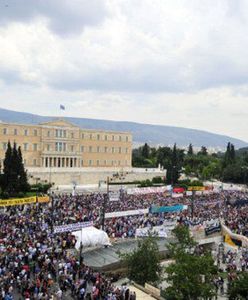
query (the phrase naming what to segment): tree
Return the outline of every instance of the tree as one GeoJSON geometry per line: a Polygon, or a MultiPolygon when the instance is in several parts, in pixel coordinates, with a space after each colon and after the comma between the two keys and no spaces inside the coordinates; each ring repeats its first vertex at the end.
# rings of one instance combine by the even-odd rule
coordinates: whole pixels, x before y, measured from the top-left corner
{"type": "Polygon", "coordinates": [[[202,146],[200,152],[199,150],[198,155],[207,156],[208,155],[207,148],[204,146],[202,146]]]}
{"type": "Polygon", "coordinates": [[[150,147],[149,147],[147,143],[146,142],[142,148],[142,156],[147,159],[148,158],[149,158],[150,147]]]}
{"type": "Polygon", "coordinates": [[[189,145],[187,154],[191,156],[191,155],[195,154],[193,152],[193,147],[191,143],[189,145]]]}
{"type": "Polygon", "coordinates": [[[3,165],[2,185],[2,189],[5,193],[6,192],[11,195],[14,193],[14,185],[16,180],[15,179],[15,175],[13,171],[12,152],[12,148],[10,142],[8,142],[7,149],[5,153],[5,157],[3,165]]]}
{"type": "Polygon", "coordinates": [[[237,279],[231,282],[228,291],[229,299],[232,300],[244,300],[248,299],[248,274],[247,272],[243,272],[238,275],[237,279]]]}
{"type": "Polygon", "coordinates": [[[223,168],[225,168],[229,166],[230,165],[235,163],[235,149],[234,145],[229,142],[228,142],[226,150],[224,157],[223,164],[223,168]]]}
{"type": "Polygon", "coordinates": [[[172,150],[170,163],[167,168],[167,182],[173,184],[177,183],[180,176],[180,171],[179,173],[180,168],[179,161],[182,161],[183,159],[182,154],[177,148],[176,144],[174,144],[173,150],[172,150]]]}
{"type": "Polygon", "coordinates": [[[30,190],[30,185],[28,184],[27,173],[24,168],[23,160],[22,156],[21,147],[18,147],[18,165],[19,183],[20,189],[22,192],[26,192],[30,190]]]}
{"type": "Polygon", "coordinates": [[[20,187],[19,183],[20,177],[19,171],[20,166],[18,154],[17,146],[15,142],[14,141],[13,150],[12,148],[11,164],[12,180],[12,184],[14,192],[15,193],[21,192],[20,191],[20,187]]]}
{"type": "Polygon", "coordinates": [[[7,150],[6,150],[3,169],[3,174],[1,174],[1,181],[0,179],[1,188],[2,192],[6,192],[9,196],[14,196],[18,194],[20,192],[27,192],[29,189],[29,184],[28,184],[26,171],[24,170],[24,166],[22,160],[22,156],[21,149],[19,146],[18,150],[15,142],[12,149],[10,142],[8,142],[7,150]]]}
{"type": "Polygon", "coordinates": [[[138,247],[130,253],[120,254],[121,259],[122,258],[128,269],[128,278],[138,283],[139,284],[143,285],[147,282],[148,283],[155,283],[159,280],[161,271],[160,262],[160,258],[159,249],[157,244],[156,237],[150,235],[148,237],[138,241],[138,247]]]}
{"type": "Polygon", "coordinates": [[[230,147],[230,159],[233,164],[235,161],[235,148],[233,144],[231,144],[230,147]]]}
{"type": "Polygon", "coordinates": [[[179,224],[173,231],[177,241],[169,246],[169,250],[172,258],[175,262],[166,267],[167,280],[170,285],[163,293],[164,299],[190,300],[205,299],[212,298],[215,294],[215,287],[213,283],[213,279],[217,272],[217,268],[214,266],[214,262],[209,252],[204,255],[197,255],[197,249],[196,244],[190,235],[188,227],[179,224]]]}

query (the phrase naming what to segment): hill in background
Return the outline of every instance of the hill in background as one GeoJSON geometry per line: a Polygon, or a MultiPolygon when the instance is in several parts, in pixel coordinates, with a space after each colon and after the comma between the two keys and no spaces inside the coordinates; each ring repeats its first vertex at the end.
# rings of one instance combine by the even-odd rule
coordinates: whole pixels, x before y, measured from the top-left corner
{"type": "MultiPolygon", "coordinates": [[[[122,121],[115,121],[92,119],[82,118],[64,117],[62,118],[82,128],[93,129],[98,129],[118,131],[127,131],[133,133],[133,138],[134,146],[142,144],[146,142],[150,145],[156,146],[159,145],[172,145],[176,142],[179,147],[185,147],[192,143],[196,147],[201,147],[202,145],[219,150],[224,149],[229,141],[234,144],[236,148],[247,147],[248,143],[238,139],[223,135],[215,134],[205,131],[172,126],[154,125],[122,121]]],[[[52,117],[36,115],[28,113],[12,111],[0,108],[0,120],[3,122],[9,122],[25,124],[40,124],[38,123],[46,122],[59,117],[52,117]]]]}

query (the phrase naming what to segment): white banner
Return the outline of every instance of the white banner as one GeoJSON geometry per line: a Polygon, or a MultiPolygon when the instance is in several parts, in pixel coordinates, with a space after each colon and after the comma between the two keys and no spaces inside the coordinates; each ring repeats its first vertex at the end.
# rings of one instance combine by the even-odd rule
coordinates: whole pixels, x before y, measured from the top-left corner
{"type": "Polygon", "coordinates": [[[155,226],[152,228],[147,227],[145,228],[137,228],[135,233],[135,237],[146,237],[150,235],[148,234],[155,234],[156,236],[166,238],[168,236],[164,226],[155,226]]]}
{"type": "Polygon", "coordinates": [[[131,188],[127,189],[127,194],[135,194],[139,195],[137,194],[143,195],[141,194],[158,193],[164,193],[169,191],[169,186],[163,186],[161,187],[152,187],[136,188],[131,188]]]}
{"type": "Polygon", "coordinates": [[[120,192],[118,191],[109,191],[109,201],[112,202],[119,201],[120,199],[120,192]]]}
{"type": "Polygon", "coordinates": [[[177,224],[177,220],[165,220],[163,224],[163,225],[165,228],[165,229],[170,231],[174,229],[175,228],[177,224]]]}
{"type": "Polygon", "coordinates": [[[93,226],[93,222],[91,221],[89,222],[84,222],[68,224],[57,226],[54,227],[54,233],[60,233],[76,231],[81,230],[83,228],[93,226]]]}
{"type": "Polygon", "coordinates": [[[110,212],[105,214],[105,218],[107,219],[108,218],[121,217],[125,216],[142,215],[147,214],[149,213],[149,209],[147,208],[148,209],[144,209],[130,210],[126,211],[110,212]]]}
{"type": "Polygon", "coordinates": [[[182,193],[173,193],[172,196],[172,198],[177,198],[184,197],[184,194],[182,193]]]}

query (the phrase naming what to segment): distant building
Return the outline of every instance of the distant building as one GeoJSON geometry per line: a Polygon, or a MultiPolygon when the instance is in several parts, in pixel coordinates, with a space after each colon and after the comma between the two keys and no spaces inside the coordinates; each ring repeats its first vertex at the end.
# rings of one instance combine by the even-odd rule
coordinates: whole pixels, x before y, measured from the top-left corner
{"type": "Polygon", "coordinates": [[[89,167],[130,168],[132,159],[132,135],[127,132],[116,132],[101,130],[82,129],[62,119],[52,121],[36,125],[14,124],[0,122],[0,159],[2,164],[4,157],[7,147],[8,141],[12,144],[16,141],[17,146],[21,146],[24,164],[27,169],[42,168],[64,168],[64,169],[89,167]]]}

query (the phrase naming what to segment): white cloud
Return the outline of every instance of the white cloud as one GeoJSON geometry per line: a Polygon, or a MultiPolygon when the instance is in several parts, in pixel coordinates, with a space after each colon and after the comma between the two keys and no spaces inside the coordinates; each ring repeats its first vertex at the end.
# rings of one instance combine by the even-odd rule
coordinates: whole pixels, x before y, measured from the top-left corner
{"type": "Polygon", "coordinates": [[[248,18],[248,2],[240,0],[235,1],[221,0],[216,1],[178,0],[144,0],[68,1],[25,0],[25,6],[20,6],[24,0],[9,0],[8,8],[0,9],[0,79],[2,90],[0,97],[0,106],[47,114],[56,114],[58,105],[62,100],[66,105],[68,114],[79,116],[128,120],[150,123],[166,124],[198,128],[228,134],[248,140],[246,119],[243,112],[248,109],[246,98],[248,86],[248,62],[246,51],[248,44],[247,32],[248,18]],[[39,111],[31,104],[35,101],[39,102],[39,111]]]}
{"type": "Polygon", "coordinates": [[[104,19],[107,14],[107,9],[104,1],[100,0],[47,0],[10,0],[0,2],[0,24],[3,26],[10,23],[30,23],[40,18],[45,18],[50,29],[57,34],[64,36],[79,33],[87,26],[92,26],[100,24],[104,19]]]}

